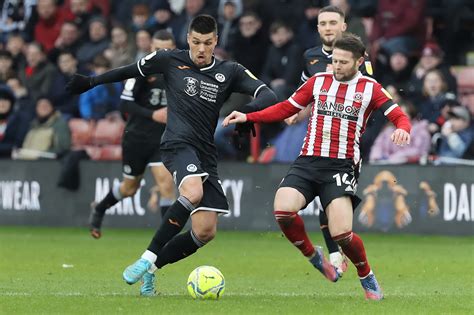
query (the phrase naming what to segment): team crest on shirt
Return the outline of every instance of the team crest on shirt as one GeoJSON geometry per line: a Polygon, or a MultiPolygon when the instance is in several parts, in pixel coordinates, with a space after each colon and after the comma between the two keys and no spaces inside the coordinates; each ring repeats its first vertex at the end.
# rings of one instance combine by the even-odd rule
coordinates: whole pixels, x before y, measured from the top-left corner
{"type": "Polygon", "coordinates": [[[188,164],[190,165],[187,165],[187,171],[192,172],[196,172],[197,170],[197,169],[196,165],[192,164],[188,164]]]}
{"type": "Polygon", "coordinates": [[[322,89],[321,91],[320,89],[320,95],[327,95],[327,93],[328,93],[326,89],[322,89]]]}
{"type": "Polygon", "coordinates": [[[363,94],[360,92],[356,92],[354,95],[354,102],[356,103],[360,103],[360,105],[363,101],[363,94]]]}
{"type": "Polygon", "coordinates": [[[189,95],[190,96],[195,96],[199,91],[199,81],[196,79],[192,77],[185,77],[184,79],[186,82],[185,93],[189,95]]]}
{"type": "Polygon", "coordinates": [[[215,76],[215,77],[217,81],[222,83],[223,82],[224,82],[226,78],[225,77],[222,73],[217,73],[215,76]]]}

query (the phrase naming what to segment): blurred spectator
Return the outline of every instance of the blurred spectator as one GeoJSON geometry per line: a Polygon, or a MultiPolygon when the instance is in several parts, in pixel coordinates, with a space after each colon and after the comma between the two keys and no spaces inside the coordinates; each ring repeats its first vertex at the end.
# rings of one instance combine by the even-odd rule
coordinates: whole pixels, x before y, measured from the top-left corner
{"type": "Polygon", "coordinates": [[[56,70],[54,66],[47,59],[41,44],[34,42],[27,45],[26,56],[27,65],[19,74],[20,79],[27,89],[33,100],[35,101],[39,95],[46,95],[50,90],[52,79],[56,70]]]}
{"type": "Polygon", "coordinates": [[[112,22],[118,22],[124,25],[128,25],[132,23],[132,17],[131,12],[133,12],[133,7],[138,4],[145,4],[149,6],[157,0],[121,0],[119,1],[110,1],[111,16],[113,20],[112,22]]]}
{"type": "Polygon", "coordinates": [[[14,0],[3,0],[1,5],[0,26],[0,42],[6,42],[7,37],[10,32],[19,32],[23,31],[34,10],[36,4],[36,0],[26,0],[22,1],[14,0]]]}
{"type": "Polygon", "coordinates": [[[149,54],[149,53],[151,49],[151,34],[146,30],[139,30],[135,35],[135,46],[136,44],[137,51],[135,55],[134,61],[137,61],[149,54]]]}
{"type": "Polygon", "coordinates": [[[13,69],[18,72],[20,69],[24,68],[24,67],[26,63],[26,59],[23,53],[25,45],[25,42],[23,38],[20,34],[21,33],[11,33],[8,37],[6,49],[12,54],[13,62],[13,69]]]}
{"type": "Polygon", "coordinates": [[[308,0],[304,9],[304,17],[300,23],[298,27],[298,31],[296,33],[296,37],[299,44],[304,51],[312,47],[317,46],[321,44],[320,38],[315,31],[317,30],[318,18],[319,11],[321,8],[321,1],[317,0],[308,0]]]}
{"type": "Polygon", "coordinates": [[[59,35],[54,44],[54,48],[48,53],[48,58],[51,62],[56,63],[60,52],[65,51],[69,51],[76,54],[81,44],[80,39],[80,31],[77,25],[73,22],[68,21],[61,26],[61,30],[59,35]]]}
{"type": "Polygon", "coordinates": [[[282,22],[275,22],[271,25],[270,32],[270,37],[272,44],[269,49],[263,69],[261,79],[269,85],[272,90],[276,93],[279,101],[285,99],[293,93],[299,82],[300,74],[303,69],[302,58],[302,50],[293,39],[293,32],[289,26],[282,22]]]}
{"type": "Polygon", "coordinates": [[[16,100],[14,106],[14,110],[22,113],[28,124],[32,120],[35,114],[35,104],[31,98],[26,87],[22,83],[18,77],[13,77],[9,79],[8,78],[7,83],[8,87],[12,90],[15,96],[16,100]]]}
{"type": "Polygon", "coordinates": [[[429,130],[432,134],[439,131],[440,126],[444,124],[444,119],[441,114],[443,103],[447,89],[447,85],[442,74],[439,70],[431,70],[424,76],[423,87],[423,95],[424,97],[418,106],[417,106],[422,118],[428,120],[429,124],[429,130]]]}
{"type": "Polygon", "coordinates": [[[401,46],[393,51],[389,58],[389,62],[387,68],[377,72],[375,76],[379,78],[379,82],[384,86],[391,85],[400,93],[404,96],[406,95],[407,84],[411,76],[411,70],[409,57],[408,52],[403,50],[401,46]]]}
{"type": "Polygon", "coordinates": [[[167,0],[162,0],[154,3],[153,2],[152,9],[154,12],[152,17],[153,21],[152,27],[149,29],[150,33],[154,33],[159,30],[166,29],[171,30],[170,24],[174,16],[169,4],[167,0]]]}
{"type": "Polygon", "coordinates": [[[395,48],[401,47],[411,55],[416,53],[419,49],[421,44],[425,41],[425,12],[426,0],[401,0],[397,1],[387,0],[379,0],[374,20],[372,32],[370,36],[370,40],[372,44],[372,49],[371,54],[374,58],[380,50],[390,55],[395,48]]]}
{"type": "Polygon", "coordinates": [[[443,61],[443,52],[437,44],[433,42],[427,42],[422,51],[420,60],[414,69],[410,80],[408,84],[408,92],[411,97],[415,99],[419,98],[422,94],[423,82],[424,77],[428,71],[435,69],[440,70],[447,83],[447,90],[456,93],[457,91],[457,85],[456,78],[451,73],[448,66],[443,61]]]}
{"type": "Polygon", "coordinates": [[[21,148],[13,151],[11,156],[15,159],[20,159],[35,160],[41,158],[56,158],[60,157],[70,149],[71,143],[70,131],[67,123],[62,117],[60,112],[55,109],[53,103],[47,97],[41,96],[36,103],[36,117],[32,122],[21,148]]]}
{"type": "Polygon", "coordinates": [[[111,68],[116,68],[122,66],[127,65],[133,62],[135,54],[131,45],[128,38],[128,34],[125,28],[121,26],[116,26],[112,28],[111,35],[111,42],[109,47],[104,52],[104,56],[109,60],[111,64],[111,68]]]}
{"type": "Polygon", "coordinates": [[[15,76],[15,72],[13,68],[13,60],[12,56],[10,52],[5,50],[0,50],[0,84],[5,84],[8,79],[14,76],[15,76]]]}
{"type": "MultiPolygon", "coordinates": [[[[95,16],[104,15],[104,12],[97,6],[93,4],[91,0],[66,0],[64,7],[69,9],[71,13],[74,17],[74,22],[79,28],[81,32],[81,40],[87,40],[88,36],[87,32],[87,28],[91,19],[95,16]]],[[[107,3],[107,1],[102,1],[103,3],[107,3]]]]}
{"type": "Polygon", "coordinates": [[[470,127],[471,115],[465,106],[456,106],[451,109],[448,116],[450,117],[442,127],[441,132],[440,144],[438,151],[438,157],[461,158],[471,143],[473,138],[473,131],[470,127]]]}
{"type": "Polygon", "coordinates": [[[71,78],[74,73],[81,72],[78,68],[78,62],[73,53],[66,51],[59,54],[57,63],[58,69],[54,77],[49,94],[51,101],[55,104],[55,108],[60,111],[63,116],[66,120],[73,117],[79,117],[79,109],[78,107],[79,95],[72,95],[66,92],[65,87],[67,83],[71,78]]]}
{"type": "MultiPolygon", "coordinates": [[[[118,105],[120,101],[120,96],[122,87],[121,83],[114,83],[97,86],[80,95],[79,102],[79,108],[80,114],[83,119],[94,120],[105,118],[106,114],[118,110],[118,105]]],[[[110,62],[103,55],[99,55],[94,58],[93,67],[94,75],[98,75],[102,74],[110,69],[110,62]]]]}
{"type": "Polygon", "coordinates": [[[266,57],[269,44],[268,36],[263,32],[261,20],[257,14],[253,12],[247,12],[242,15],[239,21],[239,32],[236,37],[235,48],[233,52],[233,56],[236,61],[240,63],[252,72],[258,77],[261,75],[262,70],[266,57]]]}
{"type": "Polygon", "coordinates": [[[222,11],[219,12],[218,21],[218,34],[219,34],[217,47],[227,52],[227,53],[232,52],[235,46],[235,39],[238,32],[238,20],[237,7],[236,0],[226,0],[224,4],[222,11]]]}
{"type": "Polygon", "coordinates": [[[59,36],[61,27],[64,22],[68,20],[72,20],[73,16],[60,8],[56,4],[56,0],[38,0],[37,6],[38,20],[34,28],[34,40],[38,42],[43,46],[45,51],[48,52],[52,49],[57,38],[59,36]]]}
{"type": "Polygon", "coordinates": [[[2,85],[0,88],[0,158],[10,158],[13,148],[21,146],[27,130],[28,126],[22,116],[22,112],[14,110],[15,97],[12,91],[6,86],[2,85]]]}
{"type": "Polygon", "coordinates": [[[409,145],[402,147],[395,145],[391,140],[391,136],[395,129],[394,124],[388,124],[385,128],[377,137],[371,149],[370,156],[370,162],[384,162],[392,164],[416,163],[423,157],[428,155],[431,144],[431,136],[427,129],[429,123],[425,120],[419,120],[416,118],[417,114],[415,107],[409,103],[400,104],[402,111],[409,116],[411,120],[412,128],[410,133],[411,137],[411,141],[409,145]]]}
{"type": "Polygon", "coordinates": [[[194,17],[198,15],[207,13],[204,9],[205,4],[205,0],[186,0],[185,5],[183,12],[172,20],[170,24],[171,27],[176,40],[177,47],[180,49],[185,49],[188,47],[187,40],[187,35],[189,24],[194,17]]]}
{"type": "Polygon", "coordinates": [[[296,30],[300,22],[304,17],[304,13],[305,1],[297,0],[259,0],[257,6],[256,11],[262,19],[264,25],[264,29],[268,29],[271,24],[276,21],[285,21],[289,26],[292,30],[296,30]]]}
{"type": "Polygon", "coordinates": [[[330,5],[336,6],[343,10],[345,14],[345,21],[347,25],[347,31],[355,34],[359,36],[363,42],[363,43],[367,45],[368,41],[366,30],[361,18],[353,14],[351,9],[351,5],[349,0],[330,0],[330,5]]]}
{"type": "Polygon", "coordinates": [[[145,30],[151,28],[153,25],[153,18],[150,14],[150,10],[148,5],[141,3],[133,6],[132,13],[132,22],[131,29],[134,33],[140,30],[145,30]]]}
{"type": "Polygon", "coordinates": [[[243,12],[243,5],[242,0],[219,0],[217,13],[218,11],[218,16],[222,14],[223,14],[224,9],[225,5],[229,2],[231,2],[234,4],[235,8],[235,13],[237,16],[241,16],[243,12]]]}
{"type": "Polygon", "coordinates": [[[89,36],[89,40],[81,45],[78,51],[76,56],[80,64],[86,64],[91,63],[95,56],[102,54],[110,45],[110,41],[108,38],[108,34],[107,23],[103,18],[99,17],[95,17],[90,20],[88,28],[89,36]]]}

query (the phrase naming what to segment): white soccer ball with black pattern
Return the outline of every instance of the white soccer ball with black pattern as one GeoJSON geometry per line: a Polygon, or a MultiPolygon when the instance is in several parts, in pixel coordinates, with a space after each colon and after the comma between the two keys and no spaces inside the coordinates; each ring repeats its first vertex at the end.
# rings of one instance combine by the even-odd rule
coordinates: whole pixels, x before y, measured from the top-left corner
{"type": "Polygon", "coordinates": [[[220,298],[224,292],[225,288],[225,280],[223,274],[216,268],[212,266],[200,266],[193,270],[190,274],[188,278],[187,287],[189,294],[195,299],[208,299],[215,300],[220,298]]]}

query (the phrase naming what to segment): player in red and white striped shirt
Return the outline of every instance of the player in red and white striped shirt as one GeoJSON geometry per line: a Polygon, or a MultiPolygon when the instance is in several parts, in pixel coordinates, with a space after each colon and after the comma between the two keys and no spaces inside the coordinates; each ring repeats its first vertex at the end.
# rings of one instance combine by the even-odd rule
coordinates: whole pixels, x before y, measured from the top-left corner
{"type": "Polygon", "coordinates": [[[269,122],[280,121],[300,111],[314,101],[307,132],[300,155],[290,168],[276,194],[274,204],[274,214],[284,234],[310,261],[325,277],[334,282],[340,277],[337,271],[325,258],[321,247],[314,247],[306,234],[303,221],[297,212],[319,195],[323,207],[328,217],[329,229],[332,237],[342,249],[345,255],[352,261],[356,268],[367,299],[379,300],[383,298],[383,293],[368,263],[363,243],[359,236],[352,232],[353,211],[361,201],[356,195],[358,171],[356,167],[360,160],[359,142],[371,113],[376,110],[382,110],[384,114],[396,127],[391,140],[398,145],[406,145],[410,143],[410,131],[411,127],[409,119],[392,100],[390,95],[373,79],[362,75],[358,70],[364,59],[365,47],[357,36],[347,33],[335,42],[333,53],[333,73],[328,72],[316,74],[297,90],[289,99],[257,112],[246,114],[235,111],[225,118],[223,124],[251,122],[269,122]]]}

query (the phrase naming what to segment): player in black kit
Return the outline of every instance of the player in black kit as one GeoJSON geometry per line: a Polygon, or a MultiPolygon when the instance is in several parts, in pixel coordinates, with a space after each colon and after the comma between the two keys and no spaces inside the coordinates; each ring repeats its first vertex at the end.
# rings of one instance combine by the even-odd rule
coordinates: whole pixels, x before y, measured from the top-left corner
{"type": "MultiPolygon", "coordinates": [[[[165,127],[167,112],[167,100],[164,88],[164,79],[160,73],[146,77],[140,77],[128,79],[125,84],[121,97],[120,110],[128,116],[122,142],[122,161],[123,179],[121,183],[113,186],[106,196],[97,204],[93,203],[90,218],[90,234],[97,239],[101,237],[101,226],[106,210],[124,198],[134,195],[140,187],[140,183],[147,165],[151,167],[153,176],[160,192],[160,204],[162,216],[176,198],[172,177],[161,161],[160,148],[160,143],[165,127]]],[[[163,49],[172,49],[176,48],[173,34],[163,30],[154,34],[152,41],[152,51],[163,49]]]]}
{"type": "Polygon", "coordinates": [[[99,84],[121,81],[128,78],[163,73],[168,102],[167,124],[161,143],[162,161],[173,176],[180,193],[178,200],[169,208],[160,226],[147,249],[135,263],[127,267],[123,273],[124,280],[130,285],[142,279],[141,295],[154,295],[154,273],[156,269],[178,261],[194,253],[201,247],[213,239],[216,233],[218,213],[228,213],[228,203],[221,186],[217,171],[217,154],[214,142],[214,134],[220,110],[225,100],[234,92],[242,93],[254,96],[254,100],[244,106],[244,111],[249,112],[274,104],[277,100],[275,95],[266,85],[240,64],[230,61],[221,61],[214,58],[213,54],[217,41],[217,24],[213,17],[206,15],[199,15],[190,22],[187,38],[190,50],[159,51],[151,53],[134,64],[115,69],[95,77],[86,77],[76,73],[66,87],[72,93],[81,93],[99,84]],[[191,215],[192,229],[178,235],[191,215]]]}

